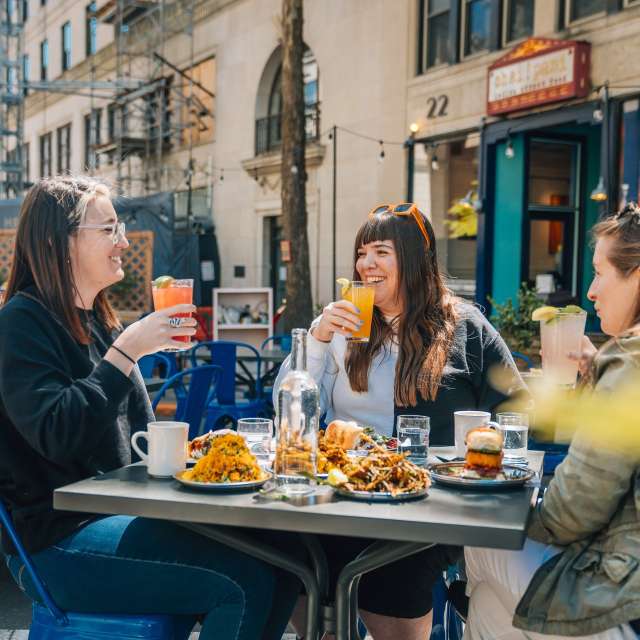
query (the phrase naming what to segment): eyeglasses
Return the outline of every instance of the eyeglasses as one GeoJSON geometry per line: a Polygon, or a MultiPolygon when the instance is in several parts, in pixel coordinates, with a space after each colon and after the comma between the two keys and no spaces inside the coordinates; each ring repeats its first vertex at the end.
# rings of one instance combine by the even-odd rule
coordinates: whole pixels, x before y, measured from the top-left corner
{"type": "Polygon", "coordinates": [[[417,207],[414,203],[400,203],[395,205],[387,204],[378,205],[370,211],[369,218],[373,218],[378,215],[387,213],[399,216],[411,216],[417,224],[426,242],[427,248],[431,248],[431,242],[422,218],[422,215],[417,207]]]}
{"type": "Polygon", "coordinates": [[[80,229],[98,229],[110,230],[110,237],[114,245],[117,244],[126,238],[125,222],[113,222],[115,223],[103,224],[82,224],[77,227],[80,229]]]}

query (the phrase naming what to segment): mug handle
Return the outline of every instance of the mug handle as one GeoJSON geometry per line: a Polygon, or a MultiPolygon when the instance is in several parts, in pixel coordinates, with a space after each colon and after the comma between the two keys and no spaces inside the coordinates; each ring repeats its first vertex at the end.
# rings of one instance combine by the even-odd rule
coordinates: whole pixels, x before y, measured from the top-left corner
{"type": "Polygon", "coordinates": [[[148,463],[149,458],[148,454],[143,452],[138,446],[137,441],[140,437],[144,437],[147,441],[147,447],[149,442],[148,439],[148,432],[144,431],[137,431],[131,438],[131,443],[132,447],[142,460],[148,463]]]}

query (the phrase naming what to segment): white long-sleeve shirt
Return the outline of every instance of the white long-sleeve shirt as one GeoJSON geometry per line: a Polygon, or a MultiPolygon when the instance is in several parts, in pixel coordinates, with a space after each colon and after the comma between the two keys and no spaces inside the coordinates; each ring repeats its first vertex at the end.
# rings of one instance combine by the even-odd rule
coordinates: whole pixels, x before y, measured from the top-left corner
{"type": "MultiPolygon", "coordinates": [[[[384,350],[374,357],[369,374],[369,391],[358,393],[351,389],[345,366],[345,354],[347,343],[344,336],[335,333],[330,342],[326,343],[315,339],[310,332],[307,336],[307,369],[318,385],[320,392],[321,413],[326,412],[326,424],[335,419],[352,420],[363,426],[373,426],[378,433],[391,436],[394,425],[394,388],[395,370],[398,353],[397,344],[392,344],[390,350],[384,350]]],[[[291,355],[282,364],[274,386],[273,405],[277,407],[277,391],[284,377],[291,367],[291,355]]]]}

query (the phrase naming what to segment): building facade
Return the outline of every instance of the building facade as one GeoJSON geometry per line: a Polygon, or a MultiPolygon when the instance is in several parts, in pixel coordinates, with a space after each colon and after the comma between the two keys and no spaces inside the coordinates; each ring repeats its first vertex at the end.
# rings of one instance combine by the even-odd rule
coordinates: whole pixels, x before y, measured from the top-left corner
{"type": "Polygon", "coordinates": [[[639,56],[640,2],[632,0],[423,0],[415,3],[415,77],[408,82],[407,120],[419,124],[414,147],[413,196],[431,216],[438,232],[442,260],[463,293],[474,291],[476,300],[489,307],[488,296],[499,303],[513,297],[524,281],[556,304],[575,302],[590,309],[586,295],[592,275],[589,230],[599,217],[638,197],[638,92],[640,88],[640,67],[631,62],[639,56]],[[474,211],[477,217],[458,238],[446,220],[456,220],[455,212],[474,211]]]}
{"type": "MultiPolygon", "coordinates": [[[[638,113],[640,0],[306,0],[304,9],[307,193],[313,298],[324,305],[335,296],[334,277],[351,274],[354,233],[373,204],[414,199],[428,215],[436,231],[440,259],[455,291],[486,305],[489,295],[498,302],[514,296],[522,281],[538,287],[557,301],[574,300],[584,305],[591,273],[588,231],[600,214],[638,196],[638,113]],[[522,61],[541,60],[546,51],[570,51],[572,41],[588,48],[589,61],[581,91],[531,102],[519,100],[523,92],[541,89],[520,86],[513,75],[522,61]],[[499,82],[500,108],[488,103],[489,74],[503,68],[499,82]],[[591,199],[601,177],[605,202],[591,199]]],[[[113,178],[127,196],[164,191],[174,192],[177,215],[190,222],[214,223],[220,249],[222,286],[273,286],[275,305],[281,300],[286,272],[286,244],[280,221],[280,55],[278,30],[281,0],[180,0],[143,3],[124,0],[18,0],[25,15],[23,73],[33,85],[25,100],[24,150],[26,180],[58,172],[86,170],[113,178]]],[[[543,67],[541,82],[555,82],[552,64],[543,67]]]]}

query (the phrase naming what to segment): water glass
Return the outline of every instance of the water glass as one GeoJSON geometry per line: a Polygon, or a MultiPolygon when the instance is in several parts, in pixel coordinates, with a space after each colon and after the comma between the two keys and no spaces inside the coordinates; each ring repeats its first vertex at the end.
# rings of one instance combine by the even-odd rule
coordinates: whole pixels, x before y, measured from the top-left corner
{"type": "Polygon", "coordinates": [[[504,456],[503,460],[505,464],[527,465],[528,461],[527,457],[528,439],[529,419],[527,414],[521,413],[506,412],[497,414],[498,429],[502,435],[504,440],[504,456]]]}
{"type": "Polygon", "coordinates": [[[273,434],[273,424],[272,420],[263,418],[244,418],[237,421],[237,433],[244,438],[250,451],[260,461],[268,461],[271,448],[271,442],[273,434]]]}
{"type": "Polygon", "coordinates": [[[397,419],[397,425],[398,453],[407,453],[410,461],[419,466],[423,467],[427,467],[427,460],[429,443],[430,425],[429,417],[418,415],[400,415],[397,419]]]}

